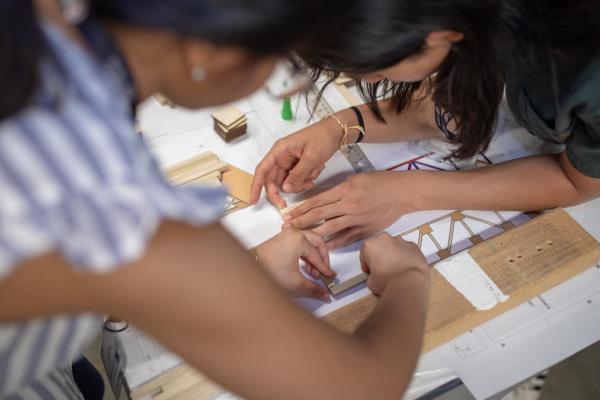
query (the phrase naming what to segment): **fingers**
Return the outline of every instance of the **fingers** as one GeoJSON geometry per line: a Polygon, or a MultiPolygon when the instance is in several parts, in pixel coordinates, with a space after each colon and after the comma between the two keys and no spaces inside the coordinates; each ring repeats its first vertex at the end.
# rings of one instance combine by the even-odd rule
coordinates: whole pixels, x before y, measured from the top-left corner
{"type": "Polygon", "coordinates": [[[310,243],[318,252],[321,257],[324,261],[325,267],[323,270],[319,269],[320,273],[330,278],[334,278],[336,274],[331,268],[329,253],[326,242],[318,235],[312,232],[306,231],[302,232],[310,243]]]}
{"type": "Polygon", "coordinates": [[[368,254],[365,250],[364,244],[361,248],[360,252],[359,257],[361,268],[361,270],[365,273],[370,274],[371,270],[369,266],[368,258],[368,254]]]}
{"type": "Polygon", "coordinates": [[[338,235],[327,242],[327,249],[332,250],[344,247],[363,239],[367,236],[364,231],[357,227],[353,227],[340,232],[338,235]]]}
{"type": "Polygon", "coordinates": [[[269,201],[274,204],[281,209],[285,208],[287,205],[286,201],[280,196],[279,190],[281,186],[281,183],[285,177],[285,171],[279,168],[274,168],[269,174],[267,179],[266,186],[266,190],[269,201]]]}
{"type": "Polygon", "coordinates": [[[330,297],[328,291],[322,286],[316,283],[306,279],[302,279],[299,283],[294,290],[299,294],[303,296],[319,299],[324,301],[328,301],[330,297]]]}
{"type": "MultiPolygon", "coordinates": [[[[289,222],[296,218],[305,214],[309,211],[314,208],[321,207],[341,200],[336,187],[331,189],[310,198],[306,200],[301,204],[286,214],[285,221],[289,222]]],[[[313,222],[314,225],[318,220],[313,222]]]]}
{"type": "Polygon", "coordinates": [[[320,222],[344,215],[340,201],[324,206],[313,208],[306,213],[289,222],[289,225],[297,229],[308,229],[320,222]]]}
{"type": "Polygon", "coordinates": [[[311,231],[325,238],[329,237],[347,228],[354,226],[355,222],[351,216],[343,216],[331,219],[311,231]]]}
{"type": "Polygon", "coordinates": [[[314,170],[320,167],[321,163],[309,152],[303,152],[297,163],[289,173],[287,178],[283,184],[283,190],[287,192],[292,192],[303,186],[304,182],[311,179],[309,177],[314,170]]]}
{"type": "Polygon", "coordinates": [[[302,256],[312,267],[316,269],[322,274],[328,277],[334,277],[335,273],[331,269],[328,262],[326,262],[326,258],[324,258],[322,253],[314,246],[308,241],[307,241],[306,245],[303,250],[302,256]]]}
{"type": "Polygon", "coordinates": [[[319,271],[310,264],[306,259],[302,258],[304,262],[304,272],[310,276],[315,279],[319,279],[321,275],[319,271]]]}
{"type": "Polygon", "coordinates": [[[252,204],[256,204],[260,198],[260,196],[262,189],[265,184],[268,175],[275,165],[275,157],[269,152],[261,162],[256,167],[253,179],[251,186],[251,195],[250,199],[252,204]]]}

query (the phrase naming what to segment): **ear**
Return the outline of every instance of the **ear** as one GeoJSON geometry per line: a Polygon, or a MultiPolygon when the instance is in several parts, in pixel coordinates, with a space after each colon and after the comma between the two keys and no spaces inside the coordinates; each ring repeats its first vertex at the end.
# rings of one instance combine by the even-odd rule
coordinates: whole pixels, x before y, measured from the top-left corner
{"type": "Polygon", "coordinates": [[[425,40],[426,44],[430,47],[449,46],[464,39],[464,35],[462,32],[450,30],[444,30],[442,31],[433,31],[428,34],[425,40]]]}
{"type": "Polygon", "coordinates": [[[210,66],[210,61],[214,58],[210,56],[216,50],[213,45],[205,41],[185,38],[187,39],[180,39],[180,54],[183,67],[186,71],[190,71],[196,67],[201,67],[208,70],[210,66]]]}
{"type": "Polygon", "coordinates": [[[237,48],[217,45],[207,41],[186,38],[181,40],[180,46],[182,62],[185,69],[189,71],[196,67],[200,67],[204,69],[208,75],[215,76],[219,76],[222,72],[227,71],[233,67],[237,66],[243,61],[245,54],[242,50],[237,48]]]}

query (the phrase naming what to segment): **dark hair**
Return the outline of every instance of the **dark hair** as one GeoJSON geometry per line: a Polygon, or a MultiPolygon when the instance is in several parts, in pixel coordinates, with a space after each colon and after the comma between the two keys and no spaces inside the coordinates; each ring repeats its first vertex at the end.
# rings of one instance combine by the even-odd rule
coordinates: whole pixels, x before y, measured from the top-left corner
{"type": "MultiPolygon", "coordinates": [[[[359,0],[351,10],[347,22],[342,29],[330,33],[328,38],[299,55],[311,66],[315,79],[324,73],[335,78],[342,72],[349,74],[366,74],[395,65],[407,57],[417,54],[424,48],[426,36],[432,31],[452,30],[464,33],[464,39],[454,44],[449,55],[439,68],[435,76],[422,82],[410,83],[384,81],[374,84],[359,83],[363,96],[376,116],[383,121],[377,100],[389,95],[392,107],[399,113],[412,102],[418,100],[423,92],[428,93],[439,108],[453,117],[457,126],[451,141],[458,145],[452,156],[460,158],[470,157],[488,146],[494,130],[499,104],[502,98],[508,63],[514,63],[515,53],[528,68],[536,69],[541,60],[534,50],[548,47],[546,27],[553,22],[551,15],[557,20],[568,19],[566,15],[548,11],[548,3],[555,3],[555,11],[564,9],[564,2],[553,1],[483,0],[359,0]]],[[[570,36],[578,29],[569,21],[570,36]]],[[[593,3],[589,0],[575,0],[571,3],[593,3]]],[[[553,35],[561,35],[566,31],[559,29],[553,35]]],[[[598,39],[596,35],[587,41],[598,39]]]]}
{"type": "Polygon", "coordinates": [[[37,63],[42,47],[41,38],[38,25],[34,17],[33,3],[29,0],[2,0],[0,6],[0,88],[2,92],[0,96],[0,121],[14,114],[27,105],[38,84],[37,63]]]}
{"type": "MultiPolygon", "coordinates": [[[[143,27],[169,30],[184,36],[202,38],[218,44],[242,47],[256,55],[283,53],[303,43],[311,43],[329,25],[325,18],[341,5],[341,1],[304,0],[300,1],[276,0],[89,0],[89,11],[91,16],[143,27]]],[[[1,0],[0,5],[0,74],[0,120],[13,115],[29,103],[37,87],[38,81],[38,63],[44,51],[44,44],[32,0],[1,0]]]]}

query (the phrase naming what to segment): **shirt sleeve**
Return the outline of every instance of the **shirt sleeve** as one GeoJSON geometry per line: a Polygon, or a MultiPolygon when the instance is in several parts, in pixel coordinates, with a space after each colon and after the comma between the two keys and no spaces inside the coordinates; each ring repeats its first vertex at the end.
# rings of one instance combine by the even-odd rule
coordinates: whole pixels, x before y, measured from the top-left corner
{"type": "MultiPolygon", "coordinates": [[[[600,104],[596,104],[592,100],[584,104],[575,111],[577,120],[573,128],[573,132],[566,146],[567,155],[569,160],[578,171],[587,176],[595,178],[600,178],[600,104]]],[[[600,84],[597,84],[595,89],[596,97],[600,97],[596,94],[600,92],[600,84]]],[[[600,99],[595,102],[600,103],[600,99]]]]}
{"type": "Polygon", "coordinates": [[[107,272],[136,259],[144,253],[150,240],[163,219],[182,221],[194,225],[206,224],[217,220],[223,211],[226,194],[224,190],[199,187],[174,187],[158,180],[151,183],[114,183],[101,185],[91,190],[65,195],[61,201],[51,206],[36,209],[31,207],[24,213],[4,218],[0,226],[0,279],[9,274],[16,265],[28,259],[57,250],[74,268],[95,272],[107,272]]]}

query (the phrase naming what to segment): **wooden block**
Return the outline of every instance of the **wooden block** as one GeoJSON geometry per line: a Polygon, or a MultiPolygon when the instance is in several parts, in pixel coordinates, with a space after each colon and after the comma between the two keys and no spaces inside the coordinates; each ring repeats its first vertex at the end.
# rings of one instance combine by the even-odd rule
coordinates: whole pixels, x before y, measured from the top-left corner
{"type": "Polygon", "coordinates": [[[464,219],[464,215],[460,211],[456,211],[451,214],[452,221],[460,221],[464,219]]]}
{"type": "Polygon", "coordinates": [[[227,143],[232,141],[245,134],[247,130],[247,125],[245,124],[233,129],[226,129],[216,122],[215,122],[213,126],[215,132],[227,143]]]}
{"type": "Polygon", "coordinates": [[[247,121],[245,117],[243,118],[238,120],[238,121],[231,125],[226,126],[221,123],[217,121],[213,121],[217,126],[219,128],[223,130],[231,130],[239,128],[247,125],[247,121]]]}
{"type": "Polygon", "coordinates": [[[360,274],[340,283],[336,284],[333,281],[333,284],[327,285],[328,289],[332,296],[336,296],[361,284],[367,281],[368,276],[365,272],[360,274]]]}
{"type": "Polygon", "coordinates": [[[227,127],[232,126],[241,119],[245,118],[244,113],[240,111],[240,110],[233,106],[229,106],[220,109],[216,111],[211,114],[212,118],[216,121],[227,127]]]}
{"type": "Polygon", "coordinates": [[[451,256],[451,251],[448,249],[442,249],[436,253],[440,260],[443,260],[451,256]]]}
{"type": "Polygon", "coordinates": [[[419,229],[420,233],[424,235],[428,234],[432,232],[432,227],[431,229],[430,225],[427,224],[422,226],[419,229]]]}
{"type": "Polygon", "coordinates": [[[469,239],[473,244],[477,244],[483,242],[483,238],[479,235],[478,234],[473,236],[469,239]]]}
{"type": "Polygon", "coordinates": [[[227,187],[229,194],[247,204],[250,204],[250,194],[251,184],[253,179],[252,175],[229,164],[229,169],[222,174],[222,182],[227,187]]]}
{"type": "MultiPolygon", "coordinates": [[[[509,298],[503,303],[498,304],[490,310],[478,311],[434,269],[431,273],[431,290],[424,343],[422,351],[426,352],[492,319],[555,286],[594,266],[600,261],[600,244],[562,209],[557,209],[474,246],[468,252],[486,273],[509,298]],[[509,262],[509,258],[516,258],[517,254],[521,256],[516,262],[509,262]]],[[[352,332],[366,319],[376,305],[376,296],[368,295],[323,317],[329,323],[345,332],[352,332]]]]}
{"type": "Polygon", "coordinates": [[[505,222],[500,225],[500,227],[505,231],[507,231],[514,228],[516,226],[511,222],[505,222]]]}

